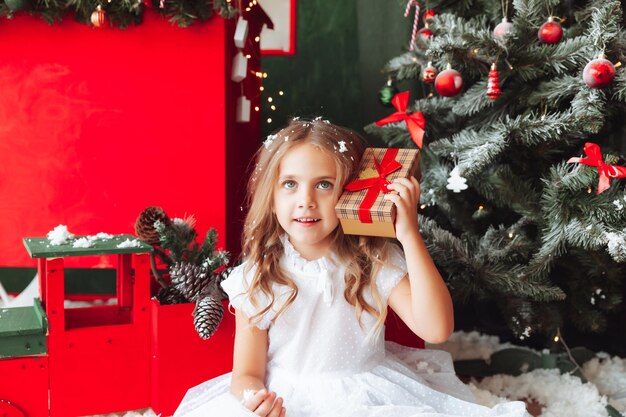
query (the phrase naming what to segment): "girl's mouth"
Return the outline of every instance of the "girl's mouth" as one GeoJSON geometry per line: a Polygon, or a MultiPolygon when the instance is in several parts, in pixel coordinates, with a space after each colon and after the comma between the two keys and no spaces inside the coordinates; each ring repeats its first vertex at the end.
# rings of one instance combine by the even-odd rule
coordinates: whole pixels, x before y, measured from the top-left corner
{"type": "Polygon", "coordinates": [[[315,223],[320,221],[322,219],[314,218],[296,218],[295,221],[299,223],[315,223]]]}

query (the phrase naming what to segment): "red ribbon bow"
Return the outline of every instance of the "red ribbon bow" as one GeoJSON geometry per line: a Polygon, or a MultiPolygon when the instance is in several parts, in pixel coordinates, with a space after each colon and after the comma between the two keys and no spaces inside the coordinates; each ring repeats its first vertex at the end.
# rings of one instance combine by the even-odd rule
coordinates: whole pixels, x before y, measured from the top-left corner
{"type": "Polygon", "coordinates": [[[403,167],[395,158],[398,153],[398,148],[390,148],[386,150],[380,165],[373,154],[373,159],[378,176],[370,178],[356,180],[349,183],[345,186],[345,189],[352,192],[368,189],[368,190],[359,208],[359,218],[362,223],[373,223],[370,210],[374,203],[380,192],[387,193],[390,191],[386,186],[391,183],[385,177],[403,167]]]}
{"type": "Polygon", "coordinates": [[[597,194],[601,193],[610,187],[610,178],[626,178],[626,167],[618,166],[604,163],[599,145],[589,142],[584,145],[584,151],[588,158],[571,157],[567,162],[570,163],[579,163],[591,166],[598,167],[599,177],[598,189],[597,194]]]}
{"type": "Polygon", "coordinates": [[[425,126],[425,120],[422,112],[417,112],[410,114],[406,113],[410,91],[406,91],[401,93],[396,94],[392,100],[392,104],[397,110],[397,112],[376,122],[376,126],[382,126],[386,124],[397,122],[404,120],[413,141],[420,150],[422,148],[422,144],[425,126]]]}

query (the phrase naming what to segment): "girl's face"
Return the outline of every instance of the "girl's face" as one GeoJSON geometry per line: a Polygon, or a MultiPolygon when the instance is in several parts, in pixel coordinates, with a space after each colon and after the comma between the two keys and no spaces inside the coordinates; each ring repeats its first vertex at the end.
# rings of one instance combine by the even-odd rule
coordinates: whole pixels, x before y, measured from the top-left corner
{"type": "Polygon", "coordinates": [[[308,143],[304,143],[289,150],[285,155],[280,163],[278,181],[275,185],[273,198],[275,214],[280,225],[288,235],[291,243],[298,252],[305,258],[309,260],[317,259],[325,255],[329,248],[332,241],[332,233],[338,225],[339,221],[335,212],[335,206],[337,199],[335,190],[337,173],[334,160],[319,148],[308,143]]]}

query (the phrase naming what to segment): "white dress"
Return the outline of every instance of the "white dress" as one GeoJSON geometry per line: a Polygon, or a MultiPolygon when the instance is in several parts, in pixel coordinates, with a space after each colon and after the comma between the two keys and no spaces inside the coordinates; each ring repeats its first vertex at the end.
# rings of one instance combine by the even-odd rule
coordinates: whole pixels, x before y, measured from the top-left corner
{"type": "MultiPolygon", "coordinates": [[[[372,328],[375,319],[365,312],[362,318],[365,331],[360,328],[352,306],[343,297],[345,268],[333,261],[332,255],[313,261],[307,261],[299,255],[287,239],[283,238],[285,252],[280,264],[289,272],[300,291],[293,303],[271,324],[271,319],[280,306],[286,292],[283,287],[275,286],[274,290],[278,303],[262,317],[258,327],[268,329],[269,347],[267,355],[266,387],[284,399],[287,417],[395,417],[494,416],[519,417],[528,416],[523,402],[508,402],[489,408],[476,404],[470,390],[455,376],[451,359],[448,352],[409,348],[383,339],[384,330],[374,341],[366,342],[367,331],[372,328]]],[[[230,392],[231,373],[228,373],[205,382],[188,390],[174,417],[252,417],[256,415],[244,407],[230,392]]],[[[235,269],[221,285],[229,296],[231,305],[251,315],[256,311],[245,294],[251,272],[244,275],[245,263],[235,269]]],[[[394,249],[389,257],[389,265],[381,270],[376,278],[376,284],[385,303],[392,289],[406,273],[406,263],[400,249],[394,249]]],[[[257,297],[263,306],[267,304],[267,298],[257,297]]]]}

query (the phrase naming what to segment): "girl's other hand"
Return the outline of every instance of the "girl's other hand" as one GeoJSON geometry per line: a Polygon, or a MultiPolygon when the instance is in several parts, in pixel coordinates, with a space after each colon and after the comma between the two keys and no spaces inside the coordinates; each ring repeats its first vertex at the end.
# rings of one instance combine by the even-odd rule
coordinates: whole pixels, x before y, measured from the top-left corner
{"type": "Polygon", "coordinates": [[[416,236],[419,232],[417,212],[417,206],[419,202],[420,190],[419,182],[412,176],[408,178],[398,178],[388,185],[388,189],[397,192],[385,194],[384,198],[393,202],[397,209],[397,214],[395,224],[397,239],[403,244],[407,238],[416,236]]]}
{"type": "Polygon", "coordinates": [[[244,407],[245,407],[256,414],[261,417],[285,417],[285,408],[282,406],[284,400],[274,392],[268,392],[265,388],[256,393],[248,400],[243,402],[244,407]]]}

